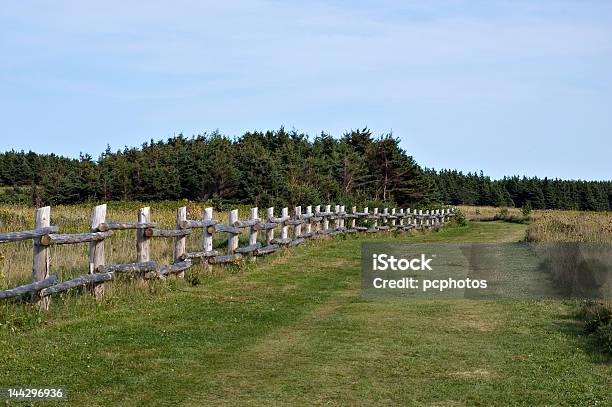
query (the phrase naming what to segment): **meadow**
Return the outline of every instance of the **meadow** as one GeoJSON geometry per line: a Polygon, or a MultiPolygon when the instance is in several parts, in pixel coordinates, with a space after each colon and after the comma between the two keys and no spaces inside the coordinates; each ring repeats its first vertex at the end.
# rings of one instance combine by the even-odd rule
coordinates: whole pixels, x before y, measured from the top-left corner
{"type": "MultiPolygon", "coordinates": [[[[583,326],[576,318],[576,301],[366,300],[361,297],[359,252],[363,242],[513,242],[525,240],[532,230],[555,230],[552,223],[584,218],[562,213],[545,216],[534,211],[530,215],[530,224],[499,221],[470,221],[464,226],[450,226],[436,232],[383,233],[373,236],[364,234],[311,241],[250,263],[214,268],[212,273],[197,266],[187,271],[185,280],[172,279],[147,283],[111,282],[106,295],[98,304],[88,295],[59,297],[49,312],[41,314],[21,304],[0,305],[0,387],[28,384],[65,386],[71,405],[103,406],[108,405],[297,405],[532,406],[568,405],[583,406],[611,405],[612,366],[589,337],[581,334],[583,326]]],[[[93,204],[52,208],[52,222],[70,232],[87,231],[93,204]]],[[[73,253],[77,246],[54,248],[52,268],[61,266],[64,273],[82,273],[86,266],[86,244],[81,253],[73,253]]],[[[182,202],[152,203],[152,219],[164,227],[173,227],[176,207],[188,204],[190,218],[199,218],[203,206],[182,202]]],[[[28,229],[33,225],[32,208],[2,208],[2,230],[28,229]]],[[[117,261],[134,257],[134,235],[120,231],[108,241],[108,255],[117,261]]],[[[137,208],[145,205],[139,202],[110,204],[108,219],[134,220],[137,208]]],[[[21,252],[26,265],[13,275],[15,268],[2,268],[15,281],[29,278],[30,246],[6,252],[4,261],[21,252]]],[[[154,253],[171,262],[172,242],[158,239],[154,253]]],[[[540,238],[563,238],[561,232],[536,235],[540,238]]],[[[590,219],[605,219],[606,214],[585,214],[590,219]]],[[[214,218],[225,219],[227,208],[222,208],[214,218]]],[[[248,207],[239,207],[241,217],[247,216],[248,207]]],[[[199,245],[198,237],[189,244],[199,245]]],[[[602,230],[591,229],[598,236],[602,230]]]]}
{"type": "Polygon", "coordinates": [[[405,405],[410,406],[609,405],[612,401],[609,390],[612,368],[578,333],[580,328],[573,319],[574,304],[555,301],[487,301],[459,300],[369,301],[361,298],[358,255],[361,244],[368,241],[435,242],[506,242],[524,239],[525,225],[497,221],[475,222],[437,232],[348,236],[309,242],[288,252],[261,259],[256,265],[204,275],[197,286],[183,281],[158,282],[148,287],[106,297],[98,304],[89,296],[67,298],[62,305],[35,319],[24,315],[1,326],[0,386],[34,383],[61,385],[67,388],[70,405],[102,406],[107,405],[145,406],[156,405],[405,405]]]}

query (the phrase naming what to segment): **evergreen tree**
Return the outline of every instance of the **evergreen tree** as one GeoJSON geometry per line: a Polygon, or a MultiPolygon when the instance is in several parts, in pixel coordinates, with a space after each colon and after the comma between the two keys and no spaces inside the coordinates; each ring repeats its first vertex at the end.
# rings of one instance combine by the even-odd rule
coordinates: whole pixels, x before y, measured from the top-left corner
{"type": "Polygon", "coordinates": [[[351,130],[338,139],[323,133],[311,141],[305,134],[282,128],[276,131],[248,132],[234,140],[216,133],[187,137],[181,134],[163,141],[151,140],[139,147],[112,151],[109,146],[95,161],[91,156],[81,154],[78,160],[49,154],[9,150],[0,156],[0,202],[30,202],[36,205],[48,203],[71,203],[89,200],[115,200],[126,199],[153,200],[185,198],[196,200],[217,199],[268,206],[312,204],[328,202],[357,203],[373,199],[390,204],[409,205],[429,203],[507,206],[559,209],[610,210],[612,203],[612,182],[506,177],[500,180],[493,180],[482,173],[447,170],[422,169],[408,153],[399,147],[399,140],[391,134],[375,138],[368,128],[351,130]]]}

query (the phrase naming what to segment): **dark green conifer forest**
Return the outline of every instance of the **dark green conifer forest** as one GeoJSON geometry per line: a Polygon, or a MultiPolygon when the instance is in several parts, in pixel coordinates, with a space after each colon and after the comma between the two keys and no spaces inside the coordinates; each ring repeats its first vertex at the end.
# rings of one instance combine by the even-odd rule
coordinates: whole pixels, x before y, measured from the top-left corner
{"type": "Polygon", "coordinates": [[[481,173],[464,173],[454,170],[439,171],[423,168],[405,151],[399,147],[399,140],[391,135],[376,137],[367,129],[350,131],[338,139],[324,133],[313,139],[302,133],[281,129],[277,131],[249,132],[234,139],[215,133],[187,138],[181,135],[162,141],[151,141],[140,146],[113,151],[109,148],[96,159],[84,154],[77,159],[48,154],[10,150],[0,155],[0,201],[9,203],[48,204],[63,204],[97,200],[166,200],[183,199],[255,204],[262,207],[332,202],[360,205],[370,202],[382,202],[400,205],[439,204],[463,204],[562,209],[609,210],[612,205],[612,181],[601,182],[515,177],[493,180],[481,173]]]}

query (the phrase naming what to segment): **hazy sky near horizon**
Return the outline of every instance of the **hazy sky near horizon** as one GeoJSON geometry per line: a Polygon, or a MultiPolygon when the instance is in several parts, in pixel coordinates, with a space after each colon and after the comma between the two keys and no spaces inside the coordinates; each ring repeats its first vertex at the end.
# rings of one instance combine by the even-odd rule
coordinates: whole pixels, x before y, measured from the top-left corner
{"type": "Polygon", "coordinates": [[[392,132],[421,165],[437,168],[454,168],[466,171],[482,170],[493,177],[516,174],[581,179],[612,179],[612,2],[608,1],[316,1],[110,1],[100,2],[71,1],[5,2],[0,10],[0,150],[16,149],[75,156],[82,152],[98,156],[108,143],[113,150],[183,133],[188,136],[216,130],[233,137],[249,130],[293,128],[315,136],[323,131],[339,137],[346,130],[367,126],[377,134],[392,132]]]}

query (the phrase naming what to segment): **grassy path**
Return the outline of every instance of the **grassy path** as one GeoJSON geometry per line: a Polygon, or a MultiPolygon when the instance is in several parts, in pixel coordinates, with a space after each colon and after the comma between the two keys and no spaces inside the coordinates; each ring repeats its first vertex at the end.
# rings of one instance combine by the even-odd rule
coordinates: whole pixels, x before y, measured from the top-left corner
{"type": "MultiPolygon", "coordinates": [[[[198,286],[177,285],[170,291],[151,295],[140,290],[110,298],[100,306],[87,299],[72,300],[52,311],[40,330],[0,328],[0,387],[21,384],[53,384],[67,386],[72,405],[314,405],[429,405],[433,406],[494,405],[611,405],[612,368],[589,353],[571,322],[571,305],[553,301],[362,301],[359,289],[359,247],[366,240],[349,238],[310,244],[295,250],[291,256],[270,258],[248,271],[211,277],[198,286]]],[[[490,222],[424,235],[400,238],[413,242],[516,241],[524,235],[524,225],[490,222]]]]}

